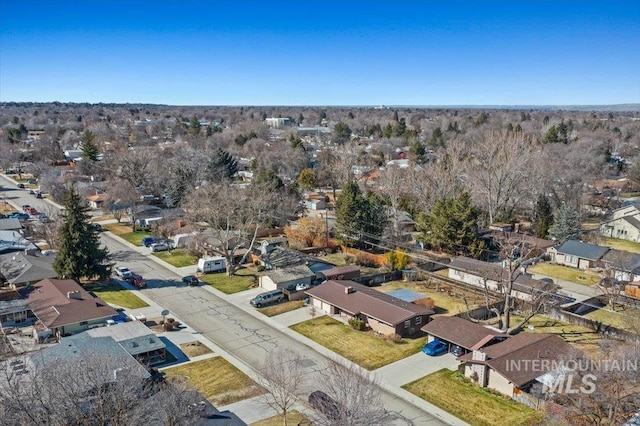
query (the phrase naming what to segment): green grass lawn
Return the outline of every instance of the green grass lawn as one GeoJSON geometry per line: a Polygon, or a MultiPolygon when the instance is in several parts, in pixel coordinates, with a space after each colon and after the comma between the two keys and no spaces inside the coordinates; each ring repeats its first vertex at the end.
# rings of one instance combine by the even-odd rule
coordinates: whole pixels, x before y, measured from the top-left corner
{"type": "Polygon", "coordinates": [[[202,282],[206,283],[227,294],[232,294],[249,289],[252,284],[257,281],[256,271],[251,268],[240,268],[233,276],[229,277],[225,272],[221,273],[208,274],[200,275],[199,278],[202,282]]]}
{"type": "Polygon", "coordinates": [[[606,238],[602,245],[615,249],[629,252],[637,254],[640,254],[640,243],[630,241],[621,239],[611,238],[606,238]]]}
{"type": "Polygon", "coordinates": [[[304,306],[304,300],[296,300],[282,303],[259,309],[257,310],[266,316],[270,317],[291,311],[298,309],[304,306]]]}
{"type": "Polygon", "coordinates": [[[85,286],[85,289],[95,296],[100,298],[108,303],[129,309],[137,309],[150,306],[130,291],[125,289],[117,283],[109,282],[111,283],[96,283],[85,286]]]}
{"type": "Polygon", "coordinates": [[[197,264],[198,257],[193,255],[189,254],[188,250],[180,248],[162,252],[157,252],[151,253],[155,256],[176,267],[183,267],[197,264]]]}
{"type": "Polygon", "coordinates": [[[478,386],[467,379],[460,372],[444,369],[402,386],[406,390],[450,413],[468,423],[475,426],[511,425],[515,426],[526,425],[535,425],[541,421],[544,414],[515,401],[508,397],[478,386]]]}
{"type": "Polygon", "coordinates": [[[365,332],[357,331],[346,325],[330,317],[324,316],[290,326],[294,331],[298,332],[344,357],[369,370],[373,370],[419,352],[426,342],[426,336],[412,339],[404,339],[399,343],[394,343],[384,338],[375,336],[373,332],[365,332]]]}
{"type": "Polygon", "coordinates": [[[226,405],[235,402],[253,397],[264,393],[264,389],[234,366],[221,357],[214,357],[199,361],[168,368],[163,371],[169,378],[178,376],[187,377],[189,381],[194,386],[209,400],[216,406],[226,405]]]}
{"type": "Polygon", "coordinates": [[[137,230],[134,232],[131,231],[131,224],[107,224],[103,226],[117,236],[124,239],[130,243],[137,246],[142,246],[142,238],[154,236],[145,230],[137,230]]]}
{"type": "Polygon", "coordinates": [[[539,263],[527,268],[527,272],[535,273],[568,281],[588,286],[594,285],[600,282],[601,277],[597,274],[565,266],[547,263],[539,263]]]}

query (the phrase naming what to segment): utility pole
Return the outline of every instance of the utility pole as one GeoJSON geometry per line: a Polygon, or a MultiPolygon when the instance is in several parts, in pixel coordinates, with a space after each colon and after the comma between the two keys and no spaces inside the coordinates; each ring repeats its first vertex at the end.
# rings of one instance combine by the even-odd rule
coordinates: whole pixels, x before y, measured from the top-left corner
{"type": "Polygon", "coordinates": [[[325,210],[325,228],[326,226],[325,235],[325,248],[328,248],[329,231],[328,214],[329,211],[328,206],[327,207],[325,210]]]}

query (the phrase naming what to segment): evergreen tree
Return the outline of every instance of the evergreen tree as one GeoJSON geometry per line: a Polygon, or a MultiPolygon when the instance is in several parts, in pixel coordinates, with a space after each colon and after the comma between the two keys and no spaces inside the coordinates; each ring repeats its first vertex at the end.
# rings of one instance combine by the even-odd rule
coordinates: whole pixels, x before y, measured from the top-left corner
{"type": "Polygon", "coordinates": [[[237,161],[233,155],[223,149],[219,148],[212,156],[207,163],[206,168],[206,179],[212,182],[216,182],[223,179],[230,179],[238,172],[238,165],[237,161]]]}
{"type": "Polygon", "coordinates": [[[549,229],[553,223],[553,213],[551,205],[547,196],[543,194],[540,194],[534,207],[533,218],[533,223],[532,223],[535,236],[539,238],[547,238],[549,231],[549,229]]]}
{"type": "Polygon", "coordinates": [[[470,196],[467,192],[463,192],[456,198],[444,198],[437,201],[429,214],[420,216],[416,227],[421,233],[420,240],[438,249],[454,254],[470,255],[474,257],[480,257],[484,248],[482,243],[477,236],[479,210],[472,205],[470,196]]]}
{"type": "Polygon", "coordinates": [[[438,127],[434,129],[434,130],[429,141],[429,145],[432,147],[444,146],[444,142],[443,135],[442,131],[440,127],[438,127]]]}
{"type": "Polygon", "coordinates": [[[335,125],[332,138],[333,142],[341,145],[349,141],[351,136],[351,130],[346,123],[340,121],[335,125]]]}
{"type": "Polygon", "coordinates": [[[59,238],[60,246],[55,258],[53,266],[54,270],[61,278],[78,280],[83,277],[91,279],[105,279],[110,276],[113,265],[110,261],[110,257],[107,249],[100,246],[99,232],[90,224],[89,208],[83,203],[81,198],[75,189],[70,189],[64,201],[65,210],[62,214],[63,220],[59,232],[59,238]]]}
{"type": "Polygon", "coordinates": [[[561,244],[569,240],[576,240],[580,238],[581,232],[581,217],[579,211],[572,207],[565,204],[556,212],[553,225],[549,228],[549,236],[561,244]]]}
{"type": "Polygon", "coordinates": [[[315,174],[313,170],[309,168],[304,168],[300,173],[298,179],[298,183],[301,188],[309,191],[314,189],[317,185],[315,174]]]}
{"type": "Polygon", "coordinates": [[[426,152],[425,147],[416,139],[410,146],[409,152],[412,160],[417,164],[421,164],[425,162],[426,152]]]}
{"type": "Polygon", "coordinates": [[[82,135],[81,142],[82,158],[87,161],[91,161],[94,162],[98,160],[99,151],[95,143],[95,136],[90,130],[85,130],[82,135]]]}
{"type": "Polygon", "coordinates": [[[381,235],[385,225],[384,214],[384,207],[382,201],[374,195],[366,196],[362,193],[358,185],[354,181],[350,180],[342,190],[336,204],[336,228],[340,239],[342,243],[348,246],[361,248],[367,245],[365,241],[370,241],[381,235]]]}
{"type": "Polygon", "coordinates": [[[194,115],[190,120],[189,126],[188,130],[190,134],[195,136],[199,134],[200,132],[200,122],[197,116],[194,115]]]}

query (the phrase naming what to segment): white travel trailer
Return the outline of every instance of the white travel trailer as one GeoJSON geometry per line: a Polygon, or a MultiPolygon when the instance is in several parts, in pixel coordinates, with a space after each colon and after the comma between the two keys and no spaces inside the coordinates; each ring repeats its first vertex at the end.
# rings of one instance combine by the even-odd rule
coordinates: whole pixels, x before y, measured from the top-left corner
{"type": "Polygon", "coordinates": [[[218,256],[217,257],[201,258],[198,260],[197,269],[198,272],[207,273],[218,272],[222,272],[226,271],[226,262],[224,257],[218,256]]]}

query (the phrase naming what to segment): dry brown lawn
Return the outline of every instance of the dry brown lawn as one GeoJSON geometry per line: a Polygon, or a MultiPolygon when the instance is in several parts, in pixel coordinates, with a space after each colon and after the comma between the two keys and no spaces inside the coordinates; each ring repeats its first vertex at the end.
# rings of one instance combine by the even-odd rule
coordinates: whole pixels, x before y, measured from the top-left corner
{"type": "Polygon", "coordinates": [[[182,352],[190,358],[211,353],[214,353],[211,349],[199,341],[190,342],[184,343],[180,345],[182,352]]]}

